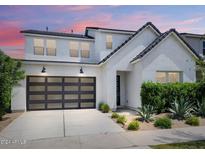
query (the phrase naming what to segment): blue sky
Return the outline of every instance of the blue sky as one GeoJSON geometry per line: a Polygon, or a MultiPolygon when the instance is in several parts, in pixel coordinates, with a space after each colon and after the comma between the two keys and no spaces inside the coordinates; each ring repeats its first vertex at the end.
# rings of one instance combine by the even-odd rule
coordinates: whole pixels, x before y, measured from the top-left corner
{"type": "Polygon", "coordinates": [[[128,6],[91,6],[87,5],[81,6],[76,6],[0,6],[0,48],[4,50],[8,55],[15,57],[22,57],[24,53],[23,47],[24,45],[23,35],[19,33],[20,30],[27,29],[34,29],[45,30],[45,27],[48,26],[50,31],[70,32],[72,28],[75,33],[83,33],[86,26],[94,26],[112,28],[128,29],[132,30],[136,30],[144,24],[149,21],[150,21],[155,25],[163,32],[171,28],[175,28],[180,32],[202,33],[203,35],[205,32],[205,6],[128,6]]]}

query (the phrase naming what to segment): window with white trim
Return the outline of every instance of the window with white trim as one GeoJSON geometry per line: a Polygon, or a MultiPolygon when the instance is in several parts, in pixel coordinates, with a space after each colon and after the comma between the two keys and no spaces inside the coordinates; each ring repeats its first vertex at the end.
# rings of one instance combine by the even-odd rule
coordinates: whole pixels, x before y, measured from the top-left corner
{"type": "Polygon", "coordinates": [[[51,39],[47,40],[46,41],[46,55],[49,56],[56,56],[56,41],[54,40],[49,40],[51,39]]]}
{"type": "Polygon", "coordinates": [[[44,55],[44,40],[42,39],[35,38],[33,39],[34,49],[34,55],[44,55]]]}
{"type": "Polygon", "coordinates": [[[113,41],[112,39],[112,35],[106,35],[106,49],[112,49],[112,45],[113,41]]]}
{"type": "Polygon", "coordinates": [[[87,42],[81,42],[81,57],[85,58],[89,58],[90,54],[90,44],[87,42]]]}
{"type": "Polygon", "coordinates": [[[203,54],[205,57],[205,39],[203,42],[203,54]]]}
{"type": "Polygon", "coordinates": [[[156,74],[156,82],[163,83],[169,83],[182,82],[182,72],[174,71],[157,71],[156,74]]]}
{"type": "Polygon", "coordinates": [[[79,42],[75,41],[70,41],[69,44],[69,49],[71,58],[72,57],[79,57],[79,42]]]}

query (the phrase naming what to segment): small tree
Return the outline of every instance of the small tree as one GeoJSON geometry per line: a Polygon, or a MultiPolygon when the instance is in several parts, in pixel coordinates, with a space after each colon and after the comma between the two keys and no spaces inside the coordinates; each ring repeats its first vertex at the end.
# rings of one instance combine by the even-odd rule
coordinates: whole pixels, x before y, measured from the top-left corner
{"type": "Polygon", "coordinates": [[[4,52],[0,50],[0,106],[1,110],[6,111],[10,111],[11,103],[11,92],[13,87],[21,80],[25,78],[24,72],[21,68],[21,62],[17,60],[11,58],[3,53],[4,52]]]}

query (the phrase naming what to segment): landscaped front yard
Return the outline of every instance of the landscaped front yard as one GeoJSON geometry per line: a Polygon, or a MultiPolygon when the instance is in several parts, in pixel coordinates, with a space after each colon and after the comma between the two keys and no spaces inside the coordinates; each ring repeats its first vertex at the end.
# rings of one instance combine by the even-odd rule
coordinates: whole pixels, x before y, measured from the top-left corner
{"type": "Polygon", "coordinates": [[[166,144],[154,145],[150,146],[151,148],[158,149],[205,149],[205,140],[201,140],[203,141],[194,141],[188,142],[178,143],[166,144]]]}
{"type": "MultiPolygon", "coordinates": [[[[157,115],[153,115],[153,117],[152,121],[148,122],[143,122],[137,119],[140,119],[140,117],[141,116],[137,115],[137,112],[126,110],[120,110],[116,112],[117,114],[122,116],[124,115],[126,119],[126,121],[124,125],[119,123],[119,125],[125,129],[126,130],[128,130],[128,126],[130,123],[131,122],[137,120],[139,124],[139,128],[138,131],[151,130],[156,130],[160,129],[159,127],[155,127],[154,124],[154,123],[156,119],[168,116],[169,118],[170,114],[171,113],[162,113],[157,115]]],[[[191,125],[185,124],[186,120],[183,120],[171,119],[171,128],[178,128],[191,127],[191,125]]],[[[199,117],[199,126],[205,126],[205,118],[203,118],[199,117]]],[[[116,122],[117,122],[117,118],[111,118],[116,122]]],[[[109,115],[110,119],[112,115],[112,113],[111,112],[109,115]]]]}
{"type": "MultiPolygon", "coordinates": [[[[180,128],[192,126],[205,126],[205,82],[193,83],[160,83],[146,82],[142,84],[141,91],[141,107],[138,107],[136,111],[131,114],[126,114],[114,112],[110,116],[113,120],[127,130],[146,130],[163,129],[180,128]]],[[[100,103],[99,109],[104,113],[106,113],[110,111],[108,104],[104,103],[100,103]]]]}

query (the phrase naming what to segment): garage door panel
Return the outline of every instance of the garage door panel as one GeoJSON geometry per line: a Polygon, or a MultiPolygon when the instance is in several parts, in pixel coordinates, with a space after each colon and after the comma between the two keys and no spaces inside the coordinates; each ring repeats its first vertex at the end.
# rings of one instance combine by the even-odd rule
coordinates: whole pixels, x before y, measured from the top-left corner
{"type": "Polygon", "coordinates": [[[68,91],[69,92],[74,91],[74,92],[79,90],[79,86],[77,85],[72,85],[74,86],[71,85],[69,86],[64,86],[64,91],[68,91]]]}
{"type": "Polygon", "coordinates": [[[27,78],[27,106],[28,110],[37,110],[42,109],[40,110],[53,109],[71,109],[76,108],[74,109],[85,108],[95,108],[95,78],[93,77],[56,77],[44,76],[46,77],[38,76],[30,76],[28,77],[27,78]]]}
{"type": "Polygon", "coordinates": [[[39,92],[45,91],[45,86],[30,86],[29,89],[29,91],[36,91],[34,92],[39,91],[41,91],[39,92]]]}
{"type": "Polygon", "coordinates": [[[53,84],[53,82],[56,83],[62,83],[63,79],[62,77],[48,77],[47,80],[48,83],[52,82],[53,84]]]}
{"type": "Polygon", "coordinates": [[[62,103],[48,103],[47,106],[48,109],[61,109],[62,107],[62,103]]]}
{"type": "Polygon", "coordinates": [[[63,87],[59,85],[55,86],[49,86],[51,85],[47,86],[47,91],[60,91],[61,92],[63,88],[63,87]]]}
{"type": "Polygon", "coordinates": [[[44,83],[45,81],[45,77],[29,77],[29,82],[40,82],[44,83]]]}
{"type": "Polygon", "coordinates": [[[45,100],[45,95],[29,95],[29,100],[45,100]]]}
{"type": "Polygon", "coordinates": [[[75,102],[71,103],[64,103],[64,108],[79,108],[79,103],[78,102],[75,102]]]}
{"type": "Polygon", "coordinates": [[[45,109],[45,103],[41,103],[39,104],[29,104],[29,109],[34,110],[41,109],[45,109]]]}
{"type": "Polygon", "coordinates": [[[83,108],[91,108],[95,105],[94,102],[84,102],[80,104],[80,107],[83,108]]]}

